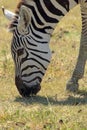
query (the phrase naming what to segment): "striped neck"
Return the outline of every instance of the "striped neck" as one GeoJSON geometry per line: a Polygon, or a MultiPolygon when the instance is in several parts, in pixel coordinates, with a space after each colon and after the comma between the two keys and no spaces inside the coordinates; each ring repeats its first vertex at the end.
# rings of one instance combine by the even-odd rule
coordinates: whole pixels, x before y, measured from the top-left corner
{"type": "MultiPolygon", "coordinates": [[[[53,31],[54,30],[56,25],[67,13],[70,10],[78,4],[78,0],[28,0],[24,1],[26,0],[21,0],[21,1],[17,7],[17,9],[16,13],[18,17],[20,10],[21,6],[23,6],[23,5],[27,7],[31,16],[30,15],[31,19],[31,22],[32,26],[38,30],[39,33],[39,31],[43,33],[43,32],[51,35],[53,31]]],[[[9,29],[15,28],[16,25],[17,27],[17,19],[18,18],[14,19],[11,23],[9,27],[9,29]]]]}
{"type": "Polygon", "coordinates": [[[27,2],[22,5],[26,5],[24,6],[28,7],[29,10],[31,14],[31,20],[30,29],[32,34],[33,32],[35,36],[36,35],[36,37],[41,40],[41,39],[45,39],[44,40],[49,42],[51,36],[57,24],[67,13],[68,12],[78,4],[78,1],[76,0],[66,0],[61,2],[61,0],[33,0],[29,2],[28,0],[26,1],[27,2]],[[36,32],[36,33],[35,35],[35,30],[36,32]]]}

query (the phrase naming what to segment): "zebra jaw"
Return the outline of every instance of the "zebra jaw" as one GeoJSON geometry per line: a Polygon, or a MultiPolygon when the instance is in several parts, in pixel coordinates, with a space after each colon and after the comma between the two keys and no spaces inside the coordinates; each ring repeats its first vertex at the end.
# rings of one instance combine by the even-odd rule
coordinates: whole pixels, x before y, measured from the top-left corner
{"type": "Polygon", "coordinates": [[[16,15],[16,14],[4,8],[4,6],[2,6],[2,9],[3,13],[7,19],[11,21],[16,15]]]}

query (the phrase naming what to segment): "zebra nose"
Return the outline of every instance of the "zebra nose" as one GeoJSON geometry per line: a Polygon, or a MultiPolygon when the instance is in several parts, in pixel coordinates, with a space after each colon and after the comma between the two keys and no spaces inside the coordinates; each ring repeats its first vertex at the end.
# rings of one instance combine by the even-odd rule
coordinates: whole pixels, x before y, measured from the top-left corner
{"type": "Polygon", "coordinates": [[[23,83],[20,77],[18,76],[19,77],[15,77],[15,84],[20,94],[22,95],[23,93],[24,88],[23,83]]]}
{"type": "Polygon", "coordinates": [[[31,86],[27,86],[27,85],[23,83],[22,79],[19,77],[15,77],[15,84],[19,92],[22,97],[27,97],[35,95],[39,92],[41,88],[40,84],[38,84],[31,86]]]}
{"type": "Polygon", "coordinates": [[[18,76],[19,77],[15,77],[15,84],[19,90],[19,86],[21,86],[21,88],[23,83],[20,77],[18,76]]]}

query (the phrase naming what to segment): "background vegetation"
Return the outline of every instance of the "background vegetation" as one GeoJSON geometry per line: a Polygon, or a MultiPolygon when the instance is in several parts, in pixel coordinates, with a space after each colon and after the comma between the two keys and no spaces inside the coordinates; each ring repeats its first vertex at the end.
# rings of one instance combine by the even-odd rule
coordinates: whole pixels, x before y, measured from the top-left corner
{"type": "MultiPolygon", "coordinates": [[[[71,10],[69,14],[64,18],[62,20],[58,25],[55,30],[51,39],[50,43],[50,47],[53,53],[51,62],[42,83],[42,88],[41,90],[36,97],[31,97],[28,99],[22,98],[19,94],[14,84],[14,65],[11,56],[10,48],[11,44],[11,40],[12,34],[8,32],[7,31],[7,26],[9,22],[4,17],[1,10],[0,8],[0,12],[0,130],[87,130],[87,68],[86,66],[85,74],[84,78],[80,81],[80,85],[79,92],[74,94],[66,92],[65,90],[66,86],[66,82],[67,82],[71,75],[75,65],[78,52],[80,39],[81,25],[80,9],[78,5],[75,9],[71,10]]],[[[0,0],[0,7],[1,9],[1,5],[3,5],[8,9],[14,11],[15,8],[18,1],[10,0],[8,1],[4,0],[0,0]]]]}

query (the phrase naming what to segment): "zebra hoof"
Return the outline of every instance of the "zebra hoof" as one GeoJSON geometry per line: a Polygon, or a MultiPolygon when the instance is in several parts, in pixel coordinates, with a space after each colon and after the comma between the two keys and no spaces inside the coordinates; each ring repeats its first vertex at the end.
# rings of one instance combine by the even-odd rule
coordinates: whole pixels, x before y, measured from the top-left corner
{"type": "Polygon", "coordinates": [[[72,82],[74,81],[69,81],[66,86],[66,90],[70,92],[77,92],[79,87],[79,84],[77,83],[72,82]]]}

